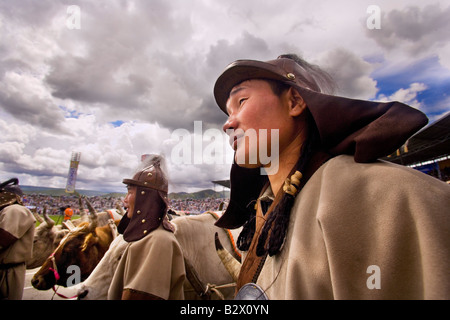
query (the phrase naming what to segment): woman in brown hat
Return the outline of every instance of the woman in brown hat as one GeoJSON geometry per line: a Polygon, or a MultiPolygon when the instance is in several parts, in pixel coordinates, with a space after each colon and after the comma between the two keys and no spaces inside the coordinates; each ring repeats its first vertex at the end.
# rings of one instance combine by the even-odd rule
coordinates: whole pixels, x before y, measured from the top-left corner
{"type": "Polygon", "coordinates": [[[184,299],[183,285],[185,278],[185,270],[183,254],[174,234],[174,227],[168,220],[167,215],[168,201],[167,197],[168,189],[168,180],[164,168],[164,159],[156,154],[147,157],[131,179],[124,179],[123,183],[127,185],[128,193],[124,201],[128,213],[122,218],[118,228],[119,232],[129,244],[126,248],[115,272],[108,294],[108,299],[137,300],[147,300],[162,299],[179,300],[184,299]]]}
{"type": "Polygon", "coordinates": [[[238,247],[246,253],[237,282],[237,289],[258,287],[270,299],[450,299],[450,187],[441,181],[412,169],[378,160],[399,148],[413,134],[427,123],[427,117],[417,110],[398,102],[383,103],[351,99],[330,95],[331,79],[325,72],[294,55],[284,55],[270,61],[238,60],[229,65],[215,82],[214,93],[218,105],[229,117],[223,128],[230,136],[230,141],[235,151],[235,160],[230,172],[231,188],[230,202],[226,211],[215,225],[227,228],[244,227],[238,239],[238,247]],[[278,155],[271,154],[272,163],[264,163],[261,155],[261,145],[267,150],[278,150],[278,155]],[[256,132],[258,143],[253,145],[243,132],[256,132]],[[261,169],[269,168],[276,159],[277,167],[261,174],[261,169]],[[270,139],[272,132],[276,132],[279,139],[270,139]]]}

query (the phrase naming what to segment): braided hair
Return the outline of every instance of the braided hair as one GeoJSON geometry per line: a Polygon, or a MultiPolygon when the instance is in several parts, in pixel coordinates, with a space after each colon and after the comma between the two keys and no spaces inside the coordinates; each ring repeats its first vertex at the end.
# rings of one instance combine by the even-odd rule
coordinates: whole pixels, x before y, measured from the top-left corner
{"type": "Polygon", "coordinates": [[[281,249],[285,239],[290,218],[291,210],[294,204],[296,196],[301,188],[300,181],[302,172],[304,172],[312,156],[317,149],[318,135],[317,131],[313,122],[309,121],[309,136],[302,148],[301,156],[294,167],[291,171],[287,180],[293,183],[293,187],[292,185],[285,185],[282,190],[279,190],[281,198],[278,203],[275,203],[272,212],[267,214],[268,218],[261,232],[256,249],[256,254],[261,257],[267,253],[272,256],[279,252],[281,249]],[[292,193],[289,188],[295,187],[292,193]],[[294,185],[293,181],[294,178],[297,180],[294,185]],[[269,237],[268,241],[265,240],[269,237]]]}

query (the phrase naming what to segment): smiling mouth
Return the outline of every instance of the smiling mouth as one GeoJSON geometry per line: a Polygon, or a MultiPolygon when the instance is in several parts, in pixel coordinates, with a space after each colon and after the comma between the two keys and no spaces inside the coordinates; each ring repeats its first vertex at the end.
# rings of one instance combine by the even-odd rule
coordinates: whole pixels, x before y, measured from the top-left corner
{"type": "Polygon", "coordinates": [[[245,137],[243,135],[233,134],[232,134],[229,139],[229,142],[232,148],[236,151],[240,142],[241,138],[245,137]]]}

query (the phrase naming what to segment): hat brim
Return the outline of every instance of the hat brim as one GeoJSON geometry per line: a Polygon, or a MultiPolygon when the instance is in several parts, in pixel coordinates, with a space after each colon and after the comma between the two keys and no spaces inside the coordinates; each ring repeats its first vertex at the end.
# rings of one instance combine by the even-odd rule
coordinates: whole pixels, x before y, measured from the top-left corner
{"type": "MultiPolygon", "coordinates": [[[[284,68],[280,68],[280,66],[270,63],[272,61],[265,62],[253,60],[237,60],[229,65],[219,77],[216,82],[214,88],[214,96],[219,107],[227,114],[226,105],[230,93],[233,87],[244,81],[254,79],[264,79],[275,80],[285,82],[291,85],[296,83],[288,77],[288,73],[293,73],[293,67],[289,66],[290,62],[283,64],[284,68]]],[[[282,59],[286,61],[290,59],[282,59]]]]}
{"type": "Polygon", "coordinates": [[[278,80],[297,89],[310,111],[319,132],[322,146],[333,154],[353,154],[356,162],[370,162],[394,152],[415,132],[427,124],[428,120],[423,113],[400,102],[380,102],[361,100],[325,94],[310,89],[312,82],[308,73],[292,60],[283,58],[265,62],[252,60],[238,60],[230,64],[219,77],[214,85],[214,94],[218,105],[227,115],[226,104],[233,87],[244,81],[254,79],[261,79],[278,80]]]}

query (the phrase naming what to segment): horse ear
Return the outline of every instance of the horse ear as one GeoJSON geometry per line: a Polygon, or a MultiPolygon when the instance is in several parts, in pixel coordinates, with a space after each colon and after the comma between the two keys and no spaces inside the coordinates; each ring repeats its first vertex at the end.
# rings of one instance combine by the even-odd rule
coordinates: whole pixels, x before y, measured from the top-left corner
{"type": "Polygon", "coordinates": [[[88,234],[85,239],[82,246],[81,247],[81,251],[83,252],[89,248],[97,243],[98,243],[98,237],[92,232],[88,234]]]}

